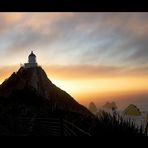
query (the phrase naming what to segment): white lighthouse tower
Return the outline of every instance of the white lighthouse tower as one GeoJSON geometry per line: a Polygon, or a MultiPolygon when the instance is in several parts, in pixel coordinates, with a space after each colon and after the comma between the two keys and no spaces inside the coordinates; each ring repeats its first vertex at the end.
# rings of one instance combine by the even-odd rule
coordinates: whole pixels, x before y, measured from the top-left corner
{"type": "Polygon", "coordinates": [[[33,50],[30,55],[28,57],[28,63],[26,63],[24,64],[24,68],[28,68],[37,67],[36,56],[33,52],[33,50]]]}

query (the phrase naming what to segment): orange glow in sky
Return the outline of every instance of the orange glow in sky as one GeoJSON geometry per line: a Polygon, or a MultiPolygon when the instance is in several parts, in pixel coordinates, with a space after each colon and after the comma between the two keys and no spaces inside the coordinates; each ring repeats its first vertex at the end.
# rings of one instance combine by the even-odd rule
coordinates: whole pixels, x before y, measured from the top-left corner
{"type": "Polygon", "coordinates": [[[119,78],[115,79],[109,78],[103,79],[99,78],[101,79],[85,80],[59,80],[53,79],[52,82],[61,88],[65,90],[70,94],[77,99],[79,98],[83,103],[86,101],[85,98],[95,98],[102,95],[102,93],[104,94],[109,92],[115,94],[120,92],[124,92],[141,91],[148,91],[148,78],[119,78]]]}
{"type": "MultiPolygon", "coordinates": [[[[64,70],[64,72],[66,76],[64,76],[60,68],[59,72],[52,71],[52,68],[50,69],[45,68],[45,72],[46,72],[49,79],[57,86],[64,90],[77,100],[78,102],[83,104],[86,105],[91,101],[98,102],[112,101],[113,97],[109,98],[111,96],[117,95],[117,97],[124,93],[128,95],[129,92],[148,92],[148,77],[146,76],[140,77],[142,76],[137,76],[132,77],[130,76],[106,77],[97,77],[85,76],[85,74],[83,78],[77,76],[76,78],[70,75],[70,71],[68,77],[64,70]]],[[[0,83],[1,83],[6,79],[4,78],[8,78],[11,74],[19,69],[19,66],[11,66],[13,67],[8,66],[6,69],[4,66],[2,70],[1,68],[0,83]]]]}

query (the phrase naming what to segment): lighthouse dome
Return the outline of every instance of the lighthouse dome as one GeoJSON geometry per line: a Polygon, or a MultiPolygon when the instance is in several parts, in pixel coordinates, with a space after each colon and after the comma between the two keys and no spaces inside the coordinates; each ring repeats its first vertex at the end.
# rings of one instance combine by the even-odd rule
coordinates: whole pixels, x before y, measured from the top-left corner
{"type": "Polygon", "coordinates": [[[33,50],[29,56],[30,57],[31,56],[32,57],[36,57],[36,56],[33,52],[33,50]]]}
{"type": "Polygon", "coordinates": [[[31,63],[36,63],[36,55],[32,52],[34,51],[32,51],[28,58],[28,62],[31,63]]]}

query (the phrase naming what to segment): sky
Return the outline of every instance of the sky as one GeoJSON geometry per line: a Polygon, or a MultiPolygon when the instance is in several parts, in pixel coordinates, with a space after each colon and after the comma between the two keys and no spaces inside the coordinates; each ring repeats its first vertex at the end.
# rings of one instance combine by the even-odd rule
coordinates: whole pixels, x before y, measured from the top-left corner
{"type": "Polygon", "coordinates": [[[106,101],[117,101],[120,105],[127,102],[131,103],[137,100],[148,104],[148,26],[148,13],[115,13],[103,12],[105,13],[98,12],[84,13],[60,12],[56,13],[51,12],[47,13],[44,12],[40,13],[35,12],[33,13],[1,13],[0,14],[0,83],[10,76],[13,71],[17,71],[19,69],[20,65],[27,62],[29,53],[33,50],[37,57],[37,63],[43,67],[51,81],[62,89],[66,91],[76,99],[80,103],[87,105],[93,100],[97,105],[103,103],[106,101]]]}

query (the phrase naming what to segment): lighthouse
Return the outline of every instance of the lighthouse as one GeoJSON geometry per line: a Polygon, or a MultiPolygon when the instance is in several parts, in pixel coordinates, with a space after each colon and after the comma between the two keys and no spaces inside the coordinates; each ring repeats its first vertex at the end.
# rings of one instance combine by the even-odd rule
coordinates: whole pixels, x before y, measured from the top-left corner
{"type": "Polygon", "coordinates": [[[31,53],[28,57],[28,63],[26,63],[24,64],[24,68],[28,68],[37,67],[36,56],[33,52],[32,50],[31,53]]]}

